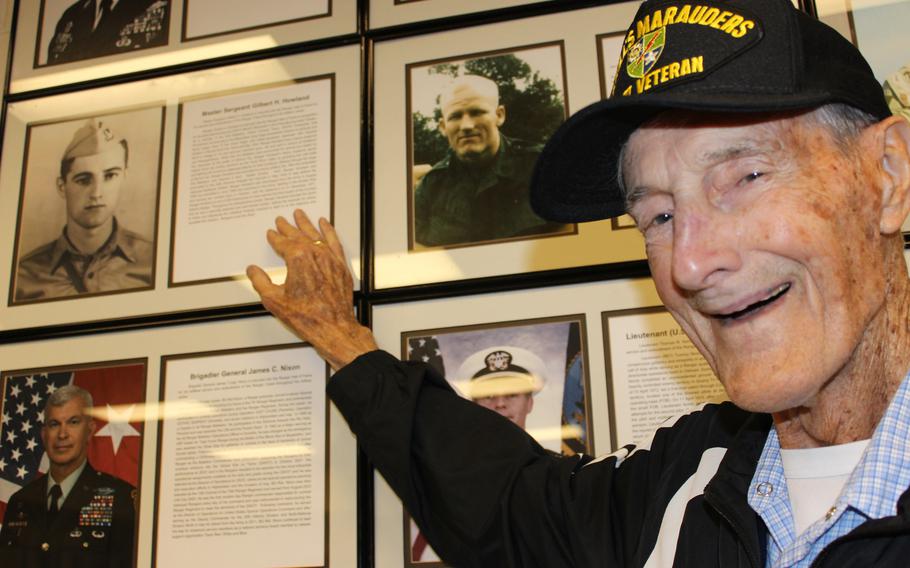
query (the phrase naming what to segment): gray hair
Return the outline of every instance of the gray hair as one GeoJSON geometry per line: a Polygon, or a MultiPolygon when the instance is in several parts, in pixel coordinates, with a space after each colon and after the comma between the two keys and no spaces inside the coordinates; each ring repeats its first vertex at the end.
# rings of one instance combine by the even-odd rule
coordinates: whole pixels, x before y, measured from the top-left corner
{"type": "Polygon", "coordinates": [[[81,399],[85,410],[93,408],[93,399],[90,392],[76,385],[69,384],[58,388],[52,392],[47,401],[44,408],[44,419],[47,420],[47,413],[50,407],[58,407],[62,406],[71,400],[77,397],[81,399]]]}
{"type": "MultiPolygon", "coordinates": [[[[843,103],[830,103],[821,106],[801,116],[827,129],[832,136],[839,149],[846,155],[852,155],[856,148],[855,143],[862,130],[879,121],[876,117],[864,111],[843,103]]],[[[669,120],[663,112],[641,124],[643,126],[670,123],[677,126],[684,126],[694,120],[690,115],[676,116],[669,120]]],[[[623,197],[628,200],[628,193],[623,176],[623,164],[627,156],[628,140],[621,147],[617,160],[617,177],[616,182],[623,197]]]]}

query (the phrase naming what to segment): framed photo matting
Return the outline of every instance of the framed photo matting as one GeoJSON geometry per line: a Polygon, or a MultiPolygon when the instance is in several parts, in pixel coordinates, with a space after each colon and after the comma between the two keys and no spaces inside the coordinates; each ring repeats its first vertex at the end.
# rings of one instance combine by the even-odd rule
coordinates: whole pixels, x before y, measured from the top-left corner
{"type": "Polygon", "coordinates": [[[369,3],[370,8],[369,15],[370,27],[374,29],[466,14],[547,1],[548,0],[374,0],[369,3]]]}
{"type": "MultiPolygon", "coordinates": [[[[268,568],[281,564],[305,567],[356,566],[357,487],[356,442],[340,414],[325,398],[326,367],[310,347],[301,343],[276,320],[267,316],[214,322],[0,345],[0,381],[6,389],[5,408],[23,396],[43,395],[37,387],[72,382],[88,388],[95,398],[96,435],[91,439],[100,452],[89,454],[93,465],[108,468],[137,488],[135,567],[172,566],[181,546],[192,546],[194,557],[218,558],[217,565],[268,568]],[[201,508],[197,499],[204,490],[218,493],[201,508]],[[256,538],[257,546],[238,551],[229,543],[244,543],[256,538]],[[185,539],[167,538],[166,528],[183,530],[185,539]],[[292,529],[294,538],[277,538],[292,529]]],[[[24,453],[29,444],[18,425],[24,453]]]]}
{"type": "Polygon", "coordinates": [[[608,221],[574,225],[549,224],[530,210],[527,185],[542,144],[567,115],[601,98],[599,35],[619,31],[634,14],[638,4],[633,2],[580,10],[375,43],[375,108],[383,110],[374,117],[374,285],[378,289],[644,259],[643,241],[636,230],[615,230],[608,221]]]}
{"type": "Polygon", "coordinates": [[[283,263],[264,240],[277,215],[289,217],[297,206],[314,218],[325,217],[334,223],[348,253],[359,288],[360,46],[350,46],[7,104],[0,184],[0,280],[4,300],[0,305],[0,331],[93,322],[258,303],[244,273],[246,265],[258,264],[283,281],[283,263]]]}

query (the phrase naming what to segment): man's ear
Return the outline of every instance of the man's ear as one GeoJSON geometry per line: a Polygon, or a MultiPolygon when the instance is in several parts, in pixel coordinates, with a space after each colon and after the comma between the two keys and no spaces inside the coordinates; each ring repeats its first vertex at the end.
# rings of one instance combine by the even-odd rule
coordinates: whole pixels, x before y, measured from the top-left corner
{"type": "Polygon", "coordinates": [[[447,136],[445,128],[445,120],[444,118],[440,118],[438,122],[438,129],[441,134],[445,137],[447,136]]]}
{"type": "Polygon", "coordinates": [[[910,210],[910,123],[901,117],[891,116],[875,126],[880,129],[881,138],[879,142],[881,150],[880,161],[880,183],[882,194],[882,207],[880,221],[880,230],[882,234],[892,234],[899,231],[910,210]]]}
{"type": "Polygon", "coordinates": [[[65,193],[65,181],[62,177],[57,177],[56,181],[56,185],[58,194],[61,198],[66,198],[65,193]]]}
{"type": "Polygon", "coordinates": [[[497,127],[501,127],[504,123],[506,118],[506,108],[502,105],[498,105],[496,109],[497,127]]]}

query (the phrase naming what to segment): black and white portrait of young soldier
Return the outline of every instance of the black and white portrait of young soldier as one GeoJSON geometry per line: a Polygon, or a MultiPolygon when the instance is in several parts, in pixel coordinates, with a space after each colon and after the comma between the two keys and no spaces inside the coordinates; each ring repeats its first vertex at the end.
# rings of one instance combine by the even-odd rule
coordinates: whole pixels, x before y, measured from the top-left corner
{"type": "Polygon", "coordinates": [[[531,174],[544,141],[565,118],[564,85],[560,45],[549,45],[512,52],[409,66],[410,88],[408,95],[412,122],[412,164],[410,182],[412,187],[413,237],[411,249],[446,246],[451,247],[571,232],[575,225],[547,222],[531,210],[528,191],[531,174]]]}
{"type": "Polygon", "coordinates": [[[41,13],[43,17],[36,50],[36,67],[59,64],[124,53],[167,44],[170,13],[170,0],[42,0],[41,13]]]}
{"type": "Polygon", "coordinates": [[[154,287],[155,234],[162,114],[160,106],[124,113],[29,127],[18,236],[17,260],[12,295],[13,303],[30,302],[84,295],[147,289],[154,287]]]}

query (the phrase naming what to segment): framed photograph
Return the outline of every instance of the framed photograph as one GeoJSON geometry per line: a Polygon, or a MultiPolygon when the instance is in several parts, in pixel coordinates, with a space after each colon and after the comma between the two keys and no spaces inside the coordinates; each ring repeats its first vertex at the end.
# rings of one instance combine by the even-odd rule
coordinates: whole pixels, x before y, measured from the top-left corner
{"type": "Polygon", "coordinates": [[[509,7],[543,2],[549,0],[372,0],[369,5],[369,24],[372,29],[448,17],[509,7]]]}
{"type": "Polygon", "coordinates": [[[11,535],[28,543],[44,537],[54,547],[84,546],[99,550],[112,565],[135,566],[137,520],[142,510],[138,488],[142,486],[144,434],[145,425],[142,410],[146,401],[147,362],[144,358],[0,371],[0,389],[3,420],[0,432],[3,442],[0,452],[0,514],[12,529],[11,535]],[[80,459],[83,452],[87,461],[54,521],[54,531],[47,536],[43,524],[44,517],[35,518],[31,503],[46,495],[46,476],[77,475],[68,471],[70,461],[80,459]],[[64,421],[68,429],[61,433],[64,421]]]}
{"type": "Polygon", "coordinates": [[[194,407],[175,420],[163,419],[158,448],[157,502],[154,530],[153,567],[174,566],[191,557],[203,556],[218,566],[239,568],[283,566],[320,567],[329,566],[329,439],[328,400],[324,391],[330,368],[311,347],[295,344],[165,356],[161,363],[160,404],[164,407],[179,405],[185,409],[189,400],[194,407]]]}
{"type": "Polygon", "coordinates": [[[16,93],[125,74],[286,45],[357,33],[357,9],[355,0],[309,0],[294,2],[263,0],[252,10],[238,0],[217,1],[211,0],[24,0],[19,3],[18,17],[15,26],[15,45],[10,92],[16,93]]]}
{"type": "Polygon", "coordinates": [[[77,297],[154,289],[157,217],[161,178],[161,160],[165,113],[163,105],[27,125],[15,243],[9,305],[58,300],[77,297]]]}
{"type": "MultiPolygon", "coordinates": [[[[528,432],[545,448],[564,455],[590,453],[594,445],[591,437],[587,348],[585,315],[579,314],[525,320],[402,332],[400,357],[405,360],[426,362],[443,375],[462,396],[503,416],[528,432]]],[[[424,565],[440,561],[411,519],[406,514],[405,539],[407,565],[424,565]]]]}
{"type": "Polygon", "coordinates": [[[565,226],[544,223],[527,208],[525,172],[533,169],[536,148],[566,115],[600,99],[598,35],[622,31],[639,4],[631,2],[375,43],[375,108],[383,110],[375,115],[373,152],[375,208],[374,261],[374,285],[378,289],[644,259],[643,241],[636,231],[614,230],[608,221],[565,226]],[[488,107],[479,126],[460,107],[488,107]],[[509,153],[511,139],[520,152],[509,153]],[[451,47],[471,45],[471,52],[451,47]]]}
{"type": "Polygon", "coordinates": [[[264,0],[256,3],[255,10],[249,10],[249,3],[242,0],[185,0],[181,40],[186,41],[285,24],[295,23],[313,19],[331,17],[333,0],[300,0],[290,3],[283,0],[264,0]]]}
{"type": "Polygon", "coordinates": [[[141,394],[134,405],[112,389],[94,388],[97,430],[93,440],[110,449],[119,436],[118,458],[137,446],[141,459],[135,484],[141,505],[137,517],[135,567],[174,566],[163,561],[179,546],[164,538],[162,518],[169,511],[172,528],[182,521],[185,532],[206,525],[207,534],[182,540],[199,546],[194,554],[218,559],[217,565],[267,568],[279,565],[341,567],[356,566],[357,488],[357,443],[338,411],[324,397],[325,365],[276,320],[267,316],[221,321],[0,345],[0,373],[21,383],[17,397],[26,392],[28,377],[45,372],[60,383],[69,380],[59,374],[72,373],[77,384],[89,384],[80,375],[94,369],[113,370],[116,386],[132,385],[141,394]],[[256,556],[252,560],[247,550],[225,561],[210,549],[213,542],[228,543],[246,541],[258,534],[256,556]],[[218,488],[216,516],[208,500],[202,508],[193,499],[194,492],[218,488]],[[268,539],[286,529],[262,525],[296,526],[294,538],[276,543],[268,539]],[[125,368],[142,365],[138,378],[126,378],[125,368]],[[321,532],[323,536],[312,536],[313,549],[301,546],[302,539],[321,532]],[[296,558],[296,563],[270,563],[277,556],[296,558]],[[232,514],[247,499],[243,516],[232,514]],[[193,440],[186,440],[187,427],[193,430],[193,440]],[[239,388],[248,394],[238,401],[239,388]],[[164,494],[170,478],[173,490],[164,494]],[[291,496],[283,492],[282,487],[292,488],[291,496]],[[251,420],[253,410],[263,411],[251,420]]]}
{"type": "MultiPolygon", "coordinates": [[[[127,318],[254,304],[259,300],[243,273],[248,264],[258,264],[283,282],[283,263],[264,239],[277,214],[289,217],[298,206],[315,219],[322,216],[333,221],[347,252],[358,289],[360,266],[360,48],[354,45],[331,49],[18,102],[8,105],[0,174],[0,282],[6,301],[0,305],[0,331],[83,323],[99,324],[127,318]],[[116,248],[117,264],[124,274],[106,275],[115,283],[102,287],[91,283],[93,265],[77,258],[95,249],[73,239],[79,230],[67,228],[66,184],[59,184],[64,156],[74,157],[73,163],[97,162],[103,154],[124,161],[118,207],[104,201],[111,224],[130,231],[133,247],[116,248]],[[44,279],[29,277],[23,267],[40,274],[32,255],[49,244],[55,279],[67,282],[83,280],[85,292],[66,295],[44,279]],[[54,242],[74,248],[73,274],[60,264],[54,242]],[[33,288],[50,290],[39,297],[33,288]]],[[[96,216],[96,196],[87,201],[96,216]]]]}
{"type": "Polygon", "coordinates": [[[167,46],[172,0],[128,0],[123,2],[74,0],[40,0],[39,11],[39,25],[34,57],[34,68],[89,60],[112,55],[131,53],[150,48],[167,46]]]}
{"type": "MultiPolygon", "coordinates": [[[[885,2],[874,0],[815,0],[819,18],[839,31],[857,46],[869,63],[878,80],[882,83],[886,100],[893,113],[910,119],[910,37],[907,33],[907,24],[910,20],[910,0],[896,0],[885,2]]],[[[910,235],[910,220],[902,228],[906,240],[910,235]]]]}
{"type": "Polygon", "coordinates": [[[611,426],[611,446],[616,448],[643,440],[667,418],[690,411],[699,404],[727,400],[725,391],[708,364],[666,309],[661,307],[607,311],[602,314],[603,332],[611,426]]]}
{"type": "Polygon", "coordinates": [[[545,142],[566,118],[564,52],[562,43],[558,42],[408,65],[409,168],[409,251],[438,247],[451,248],[577,233],[576,225],[547,222],[534,213],[529,203],[529,185],[534,166],[545,142]]]}
{"type": "MultiPolygon", "coordinates": [[[[543,445],[554,452],[600,454],[611,451],[611,425],[603,346],[602,312],[660,305],[651,280],[613,280],[613,281],[374,306],[372,312],[373,330],[380,347],[405,359],[421,360],[440,369],[458,392],[518,420],[543,445]],[[503,383],[517,388],[514,397],[495,396],[503,383]],[[489,367],[509,369],[511,364],[513,373],[488,373],[489,367]],[[525,373],[514,373],[514,367],[544,369],[525,373]],[[507,379],[501,383],[484,377],[507,379]],[[483,394],[495,394],[484,401],[483,394]]],[[[400,502],[378,475],[375,494],[376,512],[376,566],[434,566],[439,562],[404,512],[400,502]]]]}

